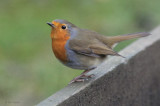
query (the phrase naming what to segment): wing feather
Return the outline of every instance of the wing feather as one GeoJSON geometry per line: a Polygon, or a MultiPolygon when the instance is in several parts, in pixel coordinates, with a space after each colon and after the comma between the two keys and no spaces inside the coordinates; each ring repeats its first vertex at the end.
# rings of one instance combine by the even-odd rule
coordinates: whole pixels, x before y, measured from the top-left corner
{"type": "Polygon", "coordinates": [[[78,40],[74,39],[75,40],[70,40],[69,45],[70,49],[76,52],[77,53],[81,54],[82,55],[90,56],[95,57],[100,57],[104,56],[103,57],[107,55],[113,55],[122,56],[120,55],[116,52],[110,48],[106,45],[97,40],[93,40],[92,42],[87,40],[83,40],[82,42],[82,40],[78,40]]]}

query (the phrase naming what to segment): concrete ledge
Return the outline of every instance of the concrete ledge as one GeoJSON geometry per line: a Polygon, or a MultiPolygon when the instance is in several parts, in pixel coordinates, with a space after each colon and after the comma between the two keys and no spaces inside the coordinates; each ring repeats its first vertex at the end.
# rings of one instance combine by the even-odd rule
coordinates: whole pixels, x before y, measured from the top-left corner
{"type": "Polygon", "coordinates": [[[160,26],[153,31],[152,30],[152,35],[138,40],[130,45],[119,53],[127,58],[115,57],[111,57],[105,61],[102,65],[97,68],[89,73],[87,74],[95,74],[94,78],[88,81],[81,83],[74,83],[69,85],[51,96],[37,105],[38,106],[94,106],[160,106],[160,26]]]}

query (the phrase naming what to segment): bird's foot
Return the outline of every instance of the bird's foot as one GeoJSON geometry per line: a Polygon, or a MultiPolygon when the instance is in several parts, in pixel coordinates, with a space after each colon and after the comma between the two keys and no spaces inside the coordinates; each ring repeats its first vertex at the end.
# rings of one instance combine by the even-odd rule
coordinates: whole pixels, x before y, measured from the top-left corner
{"type": "Polygon", "coordinates": [[[69,85],[70,84],[74,82],[83,82],[89,79],[90,77],[91,79],[94,75],[95,74],[87,75],[83,74],[79,76],[70,81],[69,85]]]}

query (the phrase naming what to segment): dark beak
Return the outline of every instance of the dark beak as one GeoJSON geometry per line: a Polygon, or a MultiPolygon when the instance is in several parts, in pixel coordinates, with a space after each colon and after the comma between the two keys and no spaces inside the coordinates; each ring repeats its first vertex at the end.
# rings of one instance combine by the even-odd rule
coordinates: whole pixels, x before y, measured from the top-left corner
{"type": "Polygon", "coordinates": [[[49,22],[47,22],[48,25],[52,27],[54,27],[54,24],[53,24],[49,22]]]}

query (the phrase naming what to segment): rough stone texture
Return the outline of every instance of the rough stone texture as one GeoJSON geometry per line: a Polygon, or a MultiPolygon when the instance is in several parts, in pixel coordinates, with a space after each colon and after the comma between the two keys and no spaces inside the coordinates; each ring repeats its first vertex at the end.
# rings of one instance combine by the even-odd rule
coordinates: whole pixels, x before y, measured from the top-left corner
{"type": "Polygon", "coordinates": [[[160,27],[153,31],[151,36],[144,38],[138,40],[121,51],[120,54],[127,58],[115,57],[111,57],[107,60],[100,66],[96,69],[87,74],[95,74],[95,77],[86,82],[80,83],[75,83],[71,84],[66,87],[45,100],[36,106],[57,106],[55,105],[62,106],[160,106],[160,27]]]}

